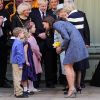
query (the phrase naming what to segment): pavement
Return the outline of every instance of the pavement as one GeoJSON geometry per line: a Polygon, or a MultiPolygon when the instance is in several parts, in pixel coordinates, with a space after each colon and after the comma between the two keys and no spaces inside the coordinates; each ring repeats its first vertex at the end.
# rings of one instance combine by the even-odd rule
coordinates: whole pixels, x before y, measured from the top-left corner
{"type": "Polygon", "coordinates": [[[77,97],[75,98],[64,98],[64,95],[62,90],[63,88],[63,87],[59,85],[57,86],[55,87],[57,88],[51,88],[53,89],[42,87],[41,88],[42,91],[34,94],[34,95],[29,96],[29,98],[15,98],[13,94],[13,88],[0,88],[0,100],[18,100],[16,99],[21,100],[21,99],[25,100],[67,100],[65,99],[70,100],[90,100],[88,99],[93,100],[100,100],[100,87],[95,87],[87,85],[86,84],[86,88],[83,89],[81,94],[79,93],[77,93],[77,97]]]}

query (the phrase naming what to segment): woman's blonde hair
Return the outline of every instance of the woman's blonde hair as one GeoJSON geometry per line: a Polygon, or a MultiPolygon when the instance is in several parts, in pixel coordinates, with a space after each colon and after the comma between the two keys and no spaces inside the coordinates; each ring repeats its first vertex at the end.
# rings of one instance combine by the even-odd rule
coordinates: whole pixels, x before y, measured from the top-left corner
{"type": "Polygon", "coordinates": [[[72,11],[76,9],[75,3],[71,0],[72,1],[69,0],[65,2],[64,5],[64,9],[68,12],[66,13],[70,13],[72,11]]]}
{"type": "Polygon", "coordinates": [[[25,10],[30,9],[31,11],[31,5],[28,3],[24,2],[22,3],[17,7],[17,11],[19,15],[23,13],[25,10]]]}

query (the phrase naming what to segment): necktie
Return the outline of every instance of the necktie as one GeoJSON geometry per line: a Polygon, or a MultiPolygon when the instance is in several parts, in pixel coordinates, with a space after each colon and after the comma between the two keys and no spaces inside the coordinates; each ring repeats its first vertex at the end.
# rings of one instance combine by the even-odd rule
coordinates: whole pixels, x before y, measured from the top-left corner
{"type": "Polygon", "coordinates": [[[42,14],[42,19],[44,19],[45,15],[43,11],[42,14]]]}

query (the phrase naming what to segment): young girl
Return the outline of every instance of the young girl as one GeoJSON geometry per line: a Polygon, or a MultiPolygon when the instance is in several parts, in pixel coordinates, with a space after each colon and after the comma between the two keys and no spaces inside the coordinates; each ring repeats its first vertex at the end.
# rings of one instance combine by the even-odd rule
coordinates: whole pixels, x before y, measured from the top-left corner
{"type": "Polygon", "coordinates": [[[22,79],[22,83],[24,91],[24,93],[27,97],[29,93],[34,94],[33,89],[32,91],[33,87],[33,81],[36,81],[37,79],[34,65],[33,59],[33,55],[31,47],[28,41],[28,37],[30,36],[26,30],[25,33],[25,40],[24,45],[25,59],[25,63],[23,69],[22,79]]]}
{"type": "MultiPolygon", "coordinates": [[[[35,24],[32,22],[28,22],[27,24],[26,22],[26,27],[29,33],[28,41],[31,47],[33,55],[33,59],[36,73],[37,79],[38,80],[34,82],[34,86],[38,85],[39,87],[40,81],[40,77],[42,72],[41,61],[41,56],[43,55],[41,55],[39,47],[33,35],[34,35],[36,28],[35,29],[35,24]]],[[[32,91],[36,92],[40,91],[38,89],[34,88],[33,87],[32,91]]]]}

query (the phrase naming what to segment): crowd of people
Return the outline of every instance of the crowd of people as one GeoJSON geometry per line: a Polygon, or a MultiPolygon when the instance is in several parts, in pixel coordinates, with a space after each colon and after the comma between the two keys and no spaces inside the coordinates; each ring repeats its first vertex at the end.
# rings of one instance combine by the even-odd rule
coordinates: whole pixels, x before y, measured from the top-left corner
{"type": "Polygon", "coordinates": [[[10,18],[10,16],[8,10],[4,8],[3,2],[4,1],[0,0],[0,87],[11,87],[11,83],[6,77],[7,66],[8,46],[10,49],[10,62],[12,65],[14,92],[15,97],[19,98],[23,97],[27,97],[31,94],[35,94],[33,93],[36,92],[40,91],[39,89],[41,81],[41,75],[43,71],[42,68],[44,69],[45,77],[45,86],[48,88],[55,88],[55,87],[58,82],[58,69],[60,69],[60,76],[63,76],[64,89],[64,93],[66,98],[76,97],[78,91],[81,93],[82,88],[86,86],[84,80],[86,72],[86,69],[89,68],[89,64],[88,57],[89,57],[87,48],[89,47],[90,43],[90,35],[89,28],[85,13],[81,11],[76,8],[73,0],[65,0],[65,2],[61,4],[59,4],[59,0],[38,0],[38,8],[33,8],[33,1],[35,0],[21,0],[21,1],[17,6],[15,14],[10,18]]]}

